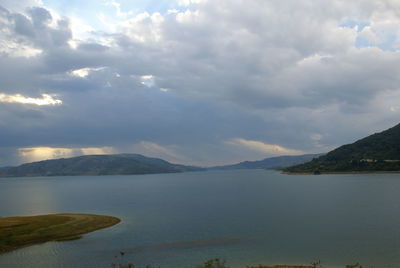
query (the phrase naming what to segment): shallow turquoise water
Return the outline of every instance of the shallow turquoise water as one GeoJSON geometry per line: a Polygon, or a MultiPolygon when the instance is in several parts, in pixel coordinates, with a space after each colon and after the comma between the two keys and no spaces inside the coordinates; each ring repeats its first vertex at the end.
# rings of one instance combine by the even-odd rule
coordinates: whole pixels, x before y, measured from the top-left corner
{"type": "Polygon", "coordinates": [[[168,174],[124,176],[27,178],[0,179],[0,217],[64,212],[105,214],[121,217],[122,223],[111,228],[102,230],[86,235],[81,240],[65,242],[52,242],[28,247],[0,256],[0,267],[64,268],[75,267],[111,267],[112,263],[132,262],[138,265],[150,264],[167,268],[191,267],[209,258],[218,257],[226,259],[228,264],[235,268],[253,264],[306,264],[319,259],[329,267],[342,267],[346,264],[360,262],[365,267],[400,267],[400,175],[395,174],[296,176],[283,175],[273,171],[257,170],[237,170],[233,171],[217,171],[168,174]],[[119,256],[120,251],[126,252],[123,257],[119,256]]]}

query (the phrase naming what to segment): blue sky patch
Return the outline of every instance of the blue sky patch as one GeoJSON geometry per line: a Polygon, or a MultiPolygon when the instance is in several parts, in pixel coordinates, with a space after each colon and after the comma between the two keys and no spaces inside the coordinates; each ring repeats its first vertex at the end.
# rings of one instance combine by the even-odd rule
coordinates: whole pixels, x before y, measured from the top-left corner
{"type": "Polygon", "coordinates": [[[357,27],[357,31],[360,32],[366,27],[370,25],[368,22],[362,22],[351,20],[347,20],[338,26],[348,28],[353,28],[357,27]]]}

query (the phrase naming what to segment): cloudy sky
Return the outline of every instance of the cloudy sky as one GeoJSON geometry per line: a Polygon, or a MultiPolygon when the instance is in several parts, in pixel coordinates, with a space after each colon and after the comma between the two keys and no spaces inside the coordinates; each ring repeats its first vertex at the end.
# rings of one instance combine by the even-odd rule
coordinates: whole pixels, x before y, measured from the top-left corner
{"type": "Polygon", "coordinates": [[[284,0],[169,0],[0,0],[0,166],[13,165],[30,161],[87,154],[118,153],[139,153],[183,164],[210,165],[260,159],[271,156],[323,152],[393,126],[400,122],[400,0],[284,0]]]}

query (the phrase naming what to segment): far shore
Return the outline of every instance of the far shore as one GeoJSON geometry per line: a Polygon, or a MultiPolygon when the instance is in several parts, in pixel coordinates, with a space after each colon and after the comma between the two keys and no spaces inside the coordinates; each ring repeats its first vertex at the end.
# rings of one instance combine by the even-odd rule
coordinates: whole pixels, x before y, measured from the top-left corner
{"type": "Polygon", "coordinates": [[[315,174],[312,172],[296,172],[280,171],[281,174],[292,175],[316,175],[335,174],[395,174],[400,173],[400,171],[320,171],[320,173],[319,174],[315,174]]]}
{"type": "Polygon", "coordinates": [[[84,234],[112,226],[122,221],[118,218],[110,216],[90,214],[74,214],[66,213],[64,214],[54,214],[31,216],[12,217],[0,218],[0,254],[8,252],[29,245],[51,241],[64,241],[78,239],[84,234]]]}

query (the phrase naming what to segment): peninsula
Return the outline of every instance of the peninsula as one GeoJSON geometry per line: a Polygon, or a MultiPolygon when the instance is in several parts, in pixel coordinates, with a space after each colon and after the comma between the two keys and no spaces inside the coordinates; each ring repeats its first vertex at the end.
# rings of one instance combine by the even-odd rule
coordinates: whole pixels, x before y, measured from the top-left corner
{"type": "Polygon", "coordinates": [[[7,252],[29,245],[51,241],[61,241],[77,239],[81,237],[84,234],[112,226],[120,222],[120,219],[115,217],[109,216],[89,214],[48,214],[50,215],[45,215],[18,217],[10,217],[0,218],[0,254],[7,252]]]}

